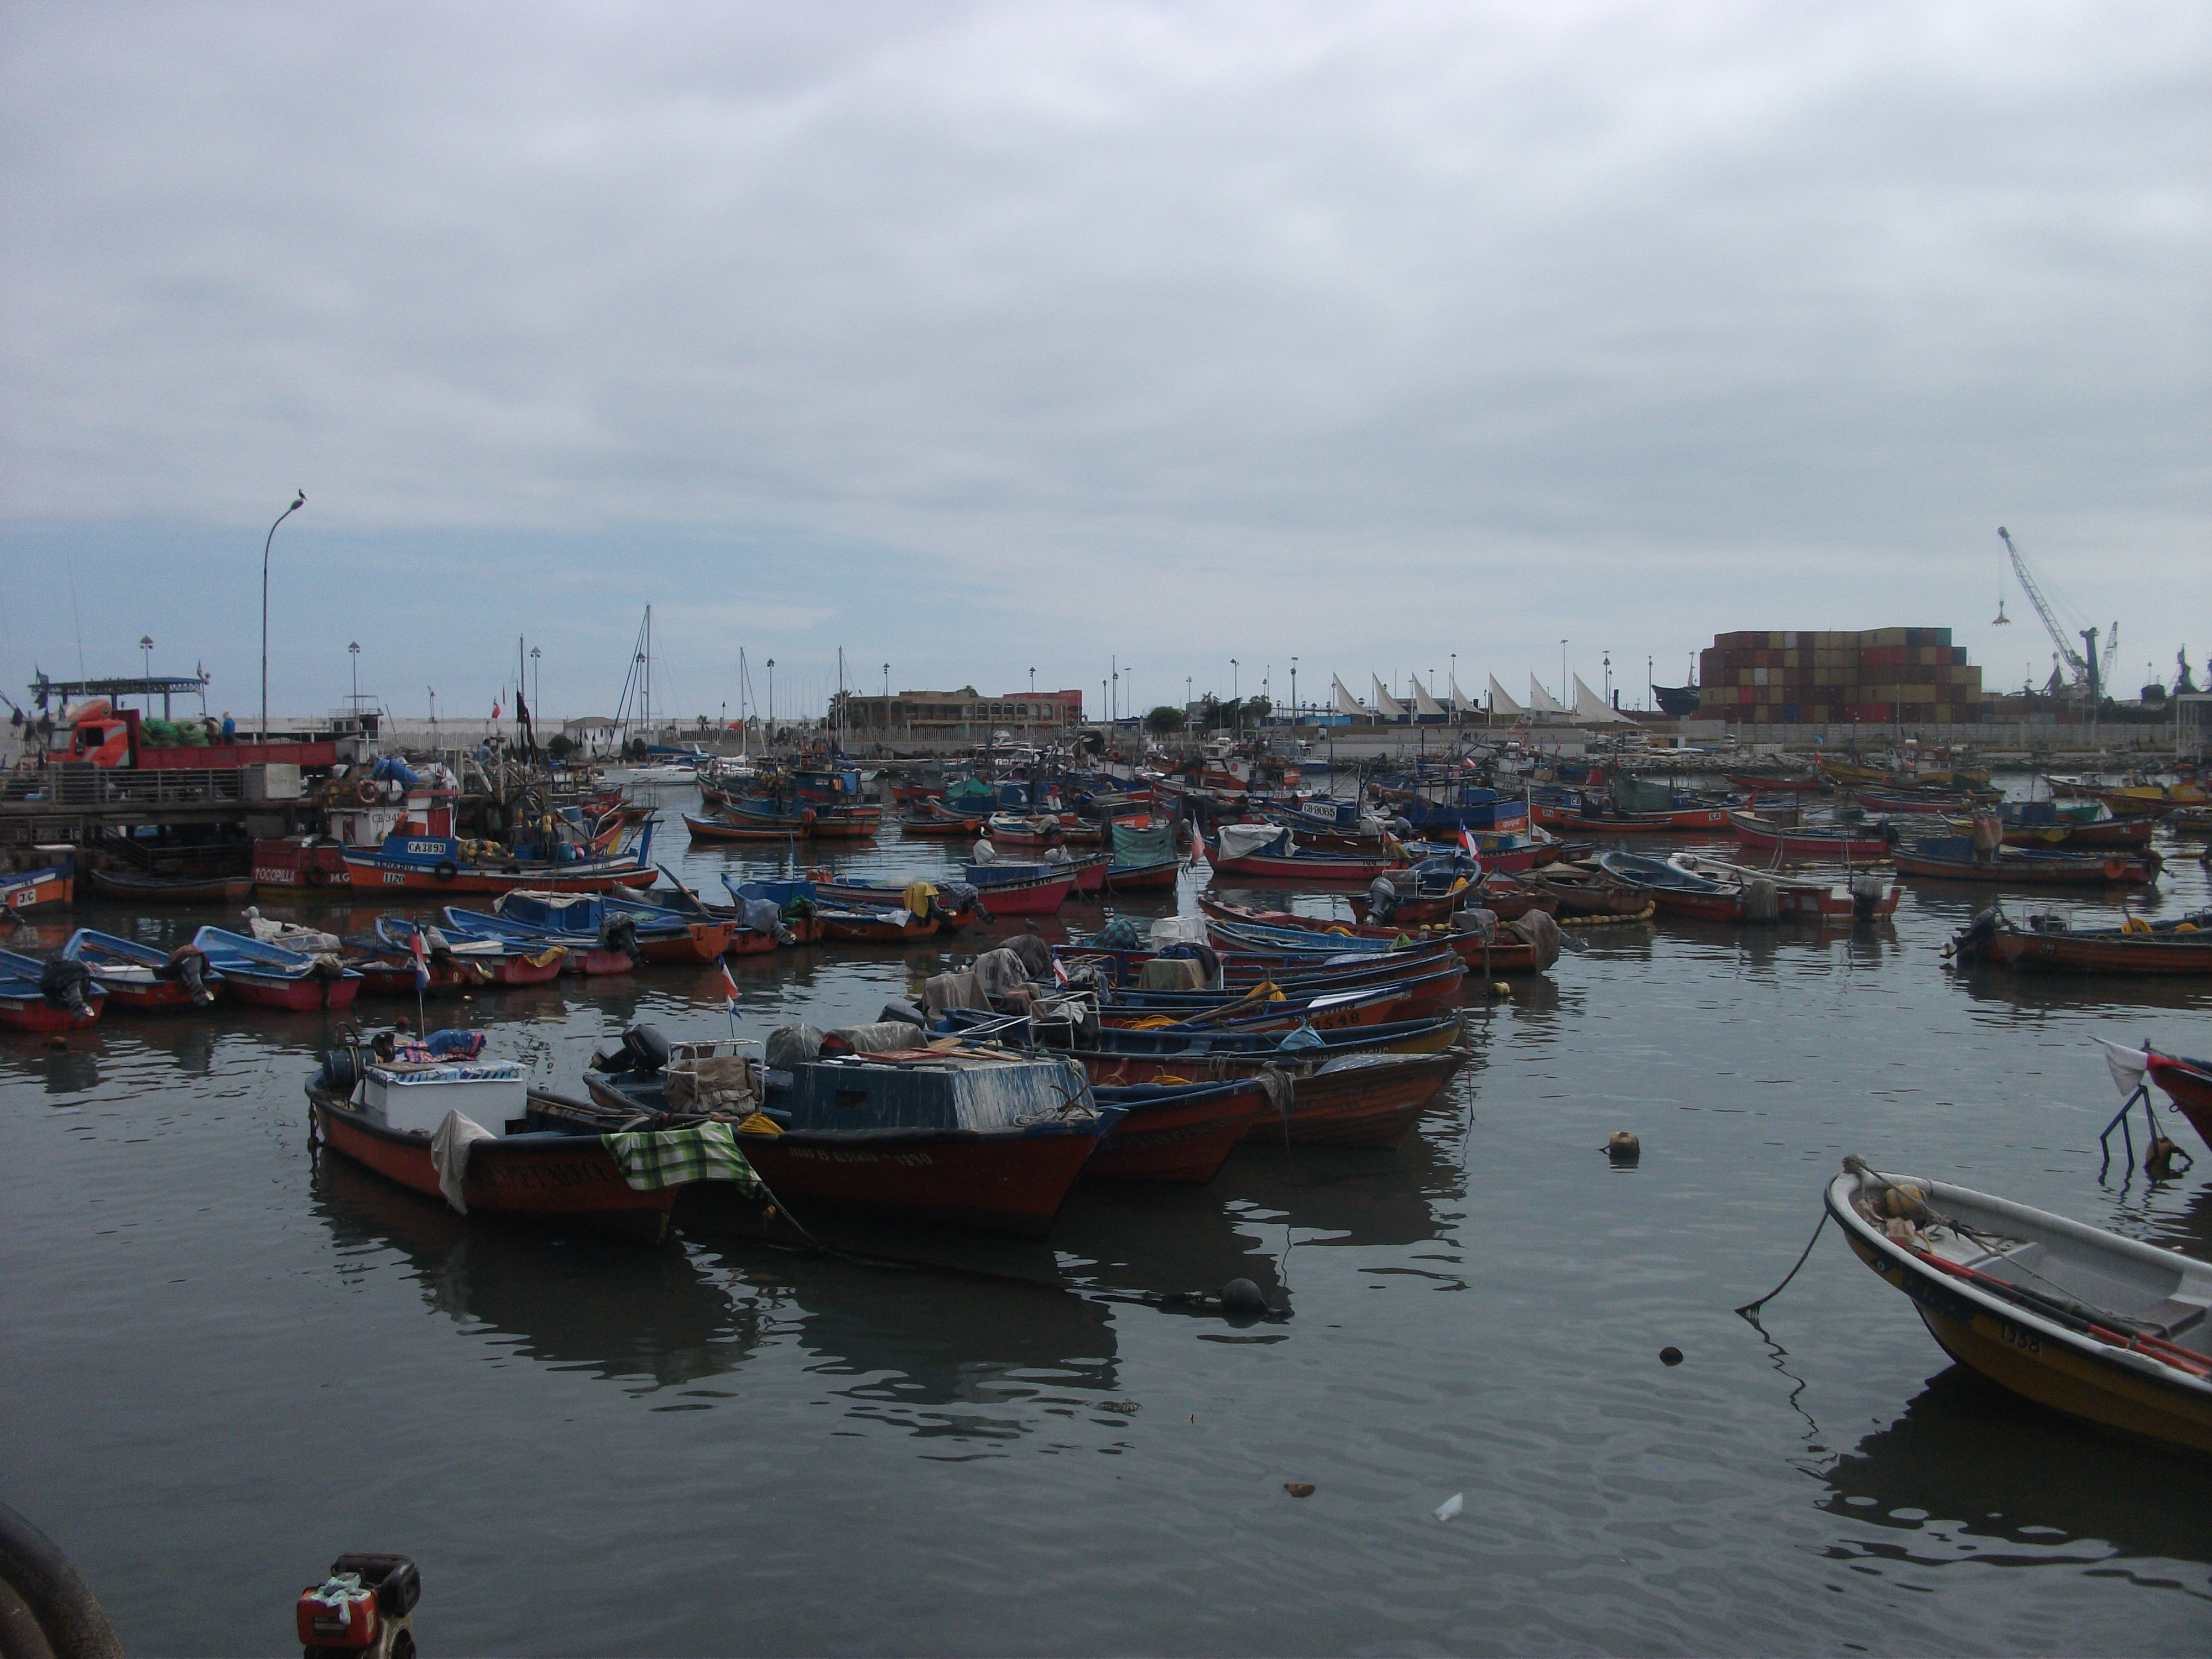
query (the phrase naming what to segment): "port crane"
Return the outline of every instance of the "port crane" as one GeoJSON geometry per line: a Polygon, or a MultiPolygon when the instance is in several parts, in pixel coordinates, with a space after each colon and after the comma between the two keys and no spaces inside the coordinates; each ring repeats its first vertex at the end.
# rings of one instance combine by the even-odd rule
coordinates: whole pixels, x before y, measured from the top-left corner
{"type": "MultiPolygon", "coordinates": [[[[2004,526],[1996,531],[2007,550],[2013,569],[2055,645],[2058,655],[2073,675],[2075,682],[2095,702],[2104,695],[2117,659],[2120,629],[2117,620],[2111,625],[2101,664],[2099,654],[2100,629],[2094,626],[2078,632],[2087,653],[2075,647],[2004,526]]],[[[2003,617],[2001,601],[1999,621],[2009,621],[2003,617]]]]}

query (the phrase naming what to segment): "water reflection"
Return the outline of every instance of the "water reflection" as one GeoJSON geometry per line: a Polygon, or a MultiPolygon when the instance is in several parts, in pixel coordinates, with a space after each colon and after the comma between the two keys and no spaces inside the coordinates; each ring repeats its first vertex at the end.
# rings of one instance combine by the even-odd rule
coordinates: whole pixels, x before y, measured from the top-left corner
{"type": "Polygon", "coordinates": [[[2021,1400],[1960,1366],[1934,1377],[1893,1424],[1869,1436],[1824,1472],[1820,1509],[1911,1538],[1898,1546],[1839,1540],[1830,1551],[1838,1557],[1911,1555],[1920,1559],[1972,1559],[1993,1565],[2064,1565],[2115,1557],[2212,1564],[2212,1487],[2196,1467],[2168,1452],[2108,1436],[2021,1400]]]}
{"type": "Polygon", "coordinates": [[[759,1310],[735,1300],[679,1249],[643,1249],[625,1243],[464,1217],[337,1158],[325,1157],[316,1173],[314,1208],[343,1256],[378,1246],[398,1252],[420,1280],[427,1305],[463,1327],[514,1338],[511,1351],[535,1362],[581,1369],[606,1380],[642,1380],[658,1388],[682,1384],[736,1369],[759,1346],[759,1310]]]}

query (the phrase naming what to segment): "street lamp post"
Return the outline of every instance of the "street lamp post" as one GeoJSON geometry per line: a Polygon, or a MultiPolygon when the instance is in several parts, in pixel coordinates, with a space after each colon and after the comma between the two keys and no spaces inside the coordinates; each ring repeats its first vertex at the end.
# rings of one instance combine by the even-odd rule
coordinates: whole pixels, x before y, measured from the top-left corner
{"type": "Polygon", "coordinates": [[[143,635],[138,644],[142,651],[142,674],[143,678],[150,678],[150,651],[154,643],[150,635],[143,635]]]}
{"type": "Polygon", "coordinates": [[[772,744],[774,740],[775,722],[774,718],[774,673],[776,661],[771,658],[767,659],[766,665],[769,673],[769,697],[768,701],[769,730],[769,741],[772,744]]]}
{"type": "Polygon", "coordinates": [[[1292,703],[1291,725],[1294,731],[1300,723],[1300,714],[1297,690],[1298,657],[1294,654],[1291,660],[1291,671],[1292,687],[1292,703]]]}
{"type": "Polygon", "coordinates": [[[1567,652],[1568,640],[1563,638],[1560,642],[1562,649],[1562,675],[1560,701],[1564,706],[1567,702],[1567,652]]]}
{"type": "Polygon", "coordinates": [[[536,730],[536,722],[543,719],[542,699],[542,671],[540,666],[541,647],[533,646],[529,653],[532,673],[532,709],[533,730],[536,730]]]}
{"type": "Polygon", "coordinates": [[[357,716],[359,713],[358,672],[358,659],[361,649],[358,641],[349,643],[348,650],[349,654],[351,690],[350,702],[351,712],[357,716]]]}
{"type": "Polygon", "coordinates": [[[1450,670],[1448,690],[1453,696],[1452,722],[1455,726],[1460,723],[1460,712],[1456,690],[1456,653],[1449,653],[1450,670]]]}
{"type": "Polygon", "coordinates": [[[270,553],[275,531],[291,514],[304,506],[304,490],[295,490],[295,499],[272,524],[265,539],[262,587],[260,722],[258,741],[266,744],[268,719],[267,709],[268,613],[270,553]]]}
{"type": "Polygon", "coordinates": [[[1232,729],[1234,734],[1241,736],[1242,711],[1241,705],[1241,682],[1238,659],[1232,658],[1231,661],[1232,668],[1232,708],[1235,711],[1235,724],[1232,729]]]}

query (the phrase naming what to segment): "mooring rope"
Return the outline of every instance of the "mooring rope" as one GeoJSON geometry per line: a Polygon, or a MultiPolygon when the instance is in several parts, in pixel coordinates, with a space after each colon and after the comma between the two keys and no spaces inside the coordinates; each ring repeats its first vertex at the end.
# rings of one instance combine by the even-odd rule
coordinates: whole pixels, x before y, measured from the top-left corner
{"type": "Polygon", "coordinates": [[[1802,1253],[1784,1279],[1765,1296],[1735,1309],[1735,1313],[1748,1318],[1766,1303],[1780,1294],[1787,1286],[1808,1259],[1820,1236],[1830,1218],[1829,1213],[1824,1204],[1820,1219],[1802,1253]]]}

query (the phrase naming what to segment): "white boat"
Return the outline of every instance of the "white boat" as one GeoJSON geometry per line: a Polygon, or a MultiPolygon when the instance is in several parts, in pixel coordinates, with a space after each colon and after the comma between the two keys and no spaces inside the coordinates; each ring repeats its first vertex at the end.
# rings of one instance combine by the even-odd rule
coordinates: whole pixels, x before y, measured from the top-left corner
{"type": "Polygon", "coordinates": [[[1929,1332],[1950,1356],[2014,1393],[2090,1422],[2162,1443],[2212,1454],[2212,1265],[2047,1212],[1939,1181],[1882,1174],[1851,1157],[1825,1196],[1854,1252],[1887,1283],[1909,1295],[1929,1332]]]}

